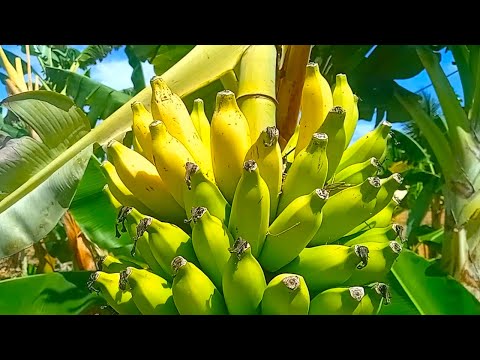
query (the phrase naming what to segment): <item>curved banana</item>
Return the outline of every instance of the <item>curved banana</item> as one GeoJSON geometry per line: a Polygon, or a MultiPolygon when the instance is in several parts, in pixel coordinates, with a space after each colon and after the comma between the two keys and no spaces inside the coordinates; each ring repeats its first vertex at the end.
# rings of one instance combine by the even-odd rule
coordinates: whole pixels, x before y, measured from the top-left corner
{"type": "Polygon", "coordinates": [[[224,269],[222,281],[223,293],[225,301],[229,314],[234,315],[254,315],[260,313],[260,306],[265,288],[267,286],[263,270],[258,262],[252,253],[250,244],[240,237],[235,242],[232,248],[229,248],[231,255],[224,269]]]}
{"type": "Polygon", "coordinates": [[[273,221],[276,215],[277,208],[282,184],[283,162],[279,142],[279,131],[275,126],[265,128],[253,145],[250,148],[247,153],[244,160],[253,160],[257,163],[260,173],[260,175],[267,184],[270,196],[270,209],[269,224],[273,221]]]}
{"type": "Polygon", "coordinates": [[[343,154],[339,165],[337,169],[338,173],[347,167],[354,164],[363,162],[372,157],[376,158],[382,163],[384,159],[387,151],[387,143],[392,124],[387,121],[382,121],[375,129],[362,136],[345,150],[343,154]]]}
{"type": "Polygon", "coordinates": [[[244,158],[251,144],[250,133],[249,126],[245,117],[239,108],[236,101],[234,93],[228,90],[224,90],[219,92],[216,97],[216,104],[211,123],[211,148],[213,167],[217,185],[228,202],[232,202],[237,184],[242,174],[244,158]]]}
{"type": "Polygon", "coordinates": [[[108,273],[118,273],[130,266],[131,267],[138,267],[138,265],[132,262],[123,259],[119,259],[114,256],[110,254],[101,257],[100,258],[97,263],[97,267],[100,271],[108,273]]]}
{"type": "Polygon", "coordinates": [[[208,151],[210,152],[211,147],[210,146],[210,123],[205,113],[203,100],[199,98],[194,99],[192,112],[190,114],[191,119],[203,143],[208,151]]]}
{"type": "Polygon", "coordinates": [[[196,207],[192,209],[192,216],[191,221],[193,222],[192,241],[195,252],[202,269],[205,273],[213,282],[218,289],[222,290],[222,275],[226,264],[230,257],[230,253],[228,249],[233,245],[234,241],[225,224],[217,218],[211,215],[207,208],[203,207],[196,207]]]}
{"type": "Polygon", "coordinates": [[[323,209],[323,220],[320,227],[308,245],[311,247],[331,243],[339,239],[352,229],[372,216],[376,202],[376,196],[380,188],[380,179],[377,177],[371,177],[362,183],[345,189],[331,196],[323,209]]]}
{"type": "Polygon", "coordinates": [[[262,315],[308,315],[310,303],[310,297],[309,290],[302,276],[295,274],[290,274],[286,273],[275,276],[268,284],[264,292],[261,304],[261,311],[262,315]]]}
{"type": "Polygon", "coordinates": [[[277,210],[277,216],[282,213],[287,206],[294,200],[300,196],[310,194],[314,189],[323,187],[325,182],[328,170],[328,162],[326,150],[329,140],[327,135],[323,133],[314,133],[308,146],[296,156],[294,161],[288,171],[285,179],[283,183],[278,205],[277,210]]]}
{"type": "Polygon", "coordinates": [[[315,296],[310,302],[309,315],[353,315],[356,311],[365,295],[365,289],[360,286],[353,286],[351,287],[337,287],[328,289],[315,296]]]}
{"type": "Polygon", "coordinates": [[[353,92],[351,88],[348,83],[347,76],[344,74],[336,74],[335,84],[332,93],[334,106],[340,106],[346,110],[346,116],[344,122],[344,133],[345,131],[344,150],[352,137],[356,127],[358,119],[358,115],[355,119],[355,101],[353,92]]]}
{"type": "Polygon", "coordinates": [[[247,241],[251,248],[251,252],[256,259],[259,255],[263,246],[269,225],[270,207],[270,198],[268,186],[261,176],[257,163],[253,160],[247,160],[244,164],[244,171],[238,183],[234,196],[228,227],[230,233],[235,240],[240,237],[247,241]]]}
{"type": "Polygon", "coordinates": [[[119,287],[124,290],[128,289],[132,293],[132,298],[137,307],[143,315],[179,315],[174,303],[171,286],[165,279],[147,270],[135,269],[137,268],[129,267],[120,273],[119,287]]]}
{"type": "Polygon", "coordinates": [[[150,215],[162,220],[180,225],[184,219],[184,213],[183,209],[168,190],[167,185],[159,175],[154,165],[141,155],[117,141],[113,140],[108,145],[107,152],[120,178],[125,185],[132,193],[136,197],[151,210],[155,213],[150,215]]]}
{"type": "Polygon", "coordinates": [[[402,243],[406,241],[404,237],[403,238],[404,228],[401,224],[394,223],[386,227],[378,228],[374,228],[355,234],[340,239],[338,243],[343,245],[350,246],[357,244],[361,244],[367,242],[372,242],[387,243],[396,239],[399,238],[402,243]]]}
{"type": "Polygon", "coordinates": [[[379,191],[376,197],[376,202],[374,212],[376,214],[386,207],[391,201],[395,193],[403,182],[403,177],[398,173],[393,173],[388,177],[381,180],[381,186],[379,191]]]}
{"type": "Polygon", "coordinates": [[[263,248],[260,254],[259,259],[260,264],[267,270],[271,272],[276,271],[290,262],[301,252],[310,241],[319,228],[322,221],[323,208],[327,201],[329,195],[327,191],[323,189],[316,189],[309,194],[298,197],[285,208],[269,227],[263,248]]]}
{"type": "Polygon", "coordinates": [[[206,175],[213,181],[215,181],[212,166],[212,162],[210,149],[205,146],[200,137],[193,123],[187,108],[182,100],[177,94],[173,93],[164,80],[160,76],[156,76],[151,79],[152,92],[151,105],[152,115],[155,120],[159,120],[163,122],[171,135],[181,143],[193,157],[192,161],[198,164],[204,170],[206,175]]]}
{"type": "Polygon", "coordinates": [[[289,163],[293,163],[295,156],[295,152],[296,146],[298,139],[299,134],[300,126],[298,123],[292,136],[288,141],[283,150],[282,151],[282,160],[284,164],[289,163]]]}
{"type": "Polygon", "coordinates": [[[348,119],[345,123],[345,132],[346,136],[345,143],[345,150],[349,145],[350,143],[356,128],[359,118],[359,114],[358,103],[359,99],[357,95],[353,94],[354,102],[353,110],[353,114],[351,118],[348,119]]]}
{"type": "Polygon", "coordinates": [[[231,206],[227,201],[215,183],[210,181],[196,164],[188,161],[185,165],[185,182],[183,199],[184,197],[185,210],[187,217],[191,217],[191,209],[194,207],[202,206],[207,208],[212,215],[220,219],[226,226],[228,223],[231,211],[231,206]]]}
{"type": "Polygon", "coordinates": [[[354,315],[371,315],[378,314],[381,306],[390,304],[391,300],[391,294],[389,290],[389,287],[386,283],[376,282],[371,284],[364,287],[365,295],[359,305],[355,310],[354,315]]]}
{"type": "Polygon", "coordinates": [[[153,163],[152,146],[152,142],[149,127],[150,123],[153,122],[153,116],[145,107],[142,102],[136,101],[131,104],[131,108],[133,113],[133,122],[132,126],[133,138],[133,149],[140,154],[153,163]]]}
{"type": "Polygon", "coordinates": [[[341,171],[335,174],[334,181],[337,182],[343,182],[347,184],[356,185],[361,183],[365,181],[368,177],[377,176],[378,171],[381,167],[379,161],[374,157],[373,157],[363,162],[354,164],[347,167],[341,171]]]}
{"type": "Polygon", "coordinates": [[[172,268],[175,274],[172,286],[172,291],[175,305],[178,311],[182,315],[224,315],[228,314],[225,302],[223,296],[211,280],[197,267],[180,256],[176,256],[172,261],[172,268]]]}
{"type": "Polygon", "coordinates": [[[307,64],[304,84],[302,92],[301,105],[301,116],[299,124],[299,132],[295,150],[295,158],[299,155],[302,150],[307,147],[311,140],[313,134],[320,128],[328,113],[334,105],[332,93],[330,86],[326,79],[321,74],[317,63],[311,62],[307,64]]]}
{"type": "Polygon", "coordinates": [[[357,267],[362,268],[368,264],[368,257],[369,251],[368,247],[359,245],[348,246],[329,244],[303,249],[297,257],[291,262],[278,271],[284,273],[284,272],[299,274],[304,278],[312,297],[320,292],[337,285],[342,284],[350,278],[357,267]]]}
{"type": "Polygon", "coordinates": [[[131,291],[124,291],[119,288],[120,273],[108,273],[100,271],[96,271],[91,274],[87,283],[87,287],[91,292],[95,292],[103,297],[109,306],[113,308],[119,315],[141,315],[141,313],[133,301],[131,291]]]}

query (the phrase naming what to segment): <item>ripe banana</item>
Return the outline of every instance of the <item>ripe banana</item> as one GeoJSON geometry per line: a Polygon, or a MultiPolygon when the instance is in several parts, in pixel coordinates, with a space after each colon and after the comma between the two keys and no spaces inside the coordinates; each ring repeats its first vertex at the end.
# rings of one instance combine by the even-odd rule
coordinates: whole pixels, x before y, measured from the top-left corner
{"type": "Polygon", "coordinates": [[[310,302],[309,315],[352,315],[356,313],[357,309],[360,305],[362,300],[365,296],[365,289],[360,286],[354,286],[350,287],[337,287],[328,289],[315,296],[310,302]]]}
{"type": "Polygon", "coordinates": [[[353,113],[352,117],[348,119],[345,123],[345,131],[346,135],[345,144],[345,150],[349,145],[350,143],[356,128],[359,118],[359,114],[358,103],[359,99],[357,95],[353,94],[354,100],[353,113]]]}
{"type": "Polygon", "coordinates": [[[108,273],[100,271],[96,271],[91,274],[87,283],[87,287],[91,292],[94,291],[102,296],[110,307],[112,307],[119,315],[140,315],[141,313],[133,301],[131,291],[124,291],[119,288],[120,273],[108,273]],[[99,289],[95,288],[96,285],[99,289]]]}
{"type": "Polygon", "coordinates": [[[152,114],[148,111],[142,103],[138,101],[136,101],[131,104],[131,108],[133,113],[133,122],[132,126],[133,138],[133,149],[142,155],[152,163],[153,163],[152,146],[152,142],[149,127],[150,123],[153,122],[152,114]]]}
{"type": "Polygon", "coordinates": [[[213,282],[218,289],[222,290],[222,275],[226,264],[230,257],[230,253],[228,249],[233,245],[234,241],[225,224],[219,219],[211,215],[207,208],[203,207],[194,207],[192,210],[192,216],[191,221],[193,222],[192,241],[195,252],[202,269],[205,273],[213,282]]]}
{"type": "Polygon", "coordinates": [[[380,179],[377,177],[371,177],[362,183],[345,189],[331,196],[323,209],[323,220],[320,227],[307,246],[311,247],[331,243],[337,240],[346,234],[346,233],[372,216],[376,202],[376,196],[380,188],[380,179]]]}
{"type": "Polygon", "coordinates": [[[184,196],[183,194],[186,216],[190,217],[192,208],[200,206],[206,207],[212,215],[220,219],[224,224],[228,224],[231,211],[231,206],[227,201],[215,183],[210,181],[196,164],[188,161],[185,165],[185,182],[187,186],[184,187],[184,196]]]}
{"type": "Polygon", "coordinates": [[[321,74],[317,63],[311,62],[307,64],[304,84],[302,92],[301,105],[301,116],[299,124],[299,130],[298,139],[295,150],[295,159],[299,154],[310,143],[312,136],[322,125],[328,113],[334,107],[332,92],[327,81],[321,74]]]}
{"type": "Polygon", "coordinates": [[[312,297],[320,292],[337,285],[342,284],[350,278],[357,267],[360,268],[367,266],[369,250],[367,246],[356,245],[350,246],[329,244],[303,249],[297,257],[291,262],[278,271],[282,273],[294,273],[303,276],[308,287],[312,297]]]}
{"type": "Polygon", "coordinates": [[[213,173],[210,149],[205,146],[200,137],[193,123],[187,108],[182,100],[177,94],[173,93],[164,80],[160,76],[156,76],[151,79],[152,92],[151,107],[152,114],[154,119],[162,121],[165,125],[169,133],[181,143],[193,157],[192,161],[198,164],[204,170],[206,175],[213,181],[215,181],[213,173]]]}
{"type": "Polygon", "coordinates": [[[293,201],[281,212],[270,226],[268,230],[262,251],[259,257],[260,264],[267,270],[271,272],[276,271],[290,262],[301,252],[310,241],[322,222],[322,210],[327,201],[329,195],[327,191],[323,189],[315,189],[311,193],[299,197],[293,201]]]}
{"type": "Polygon", "coordinates": [[[265,288],[267,286],[263,270],[253,254],[249,243],[240,237],[235,242],[232,248],[229,248],[231,255],[224,269],[222,281],[223,293],[229,314],[234,315],[254,315],[260,313],[260,306],[265,288]]]}
{"type": "Polygon", "coordinates": [[[190,114],[191,119],[204,145],[209,152],[211,148],[210,145],[210,123],[205,113],[204,107],[204,103],[202,99],[199,98],[194,100],[192,112],[190,114]]]}
{"type": "Polygon", "coordinates": [[[381,167],[379,161],[374,157],[373,157],[363,162],[354,164],[347,167],[341,171],[335,174],[334,181],[337,182],[343,182],[347,184],[356,185],[361,183],[365,181],[368,177],[377,176],[378,172],[381,167]]]}
{"type": "Polygon", "coordinates": [[[270,209],[269,224],[274,220],[276,214],[282,183],[282,178],[283,168],[282,157],[279,142],[279,130],[275,127],[267,127],[260,135],[254,144],[252,144],[245,157],[245,161],[250,160],[254,160],[257,164],[262,178],[267,184],[270,196],[270,209]]]}
{"type": "Polygon", "coordinates": [[[282,187],[277,210],[277,216],[282,213],[287,206],[294,200],[300,196],[310,194],[314,189],[323,187],[325,182],[328,170],[328,162],[326,150],[329,139],[327,135],[323,133],[314,133],[308,146],[298,154],[288,171],[282,187]]]}
{"type": "Polygon", "coordinates": [[[338,173],[350,165],[363,162],[372,157],[378,158],[379,162],[383,162],[387,151],[387,143],[392,125],[387,121],[383,121],[373,130],[361,137],[344,151],[339,165],[337,169],[338,173]]]}
{"type": "Polygon", "coordinates": [[[192,263],[188,262],[181,256],[177,256],[172,261],[171,265],[175,275],[172,286],[172,291],[175,305],[178,311],[182,315],[225,315],[228,313],[223,296],[211,280],[197,267],[192,263]]]}
{"type": "Polygon", "coordinates": [[[174,303],[171,286],[165,279],[147,270],[143,270],[129,267],[121,272],[120,271],[119,288],[125,290],[130,290],[134,303],[143,315],[179,315],[174,303]]]}
{"type": "Polygon", "coordinates": [[[244,158],[251,144],[249,126],[245,117],[239,108],[235,99],[234,93],[228,90],[224,90],[219,92],[216,97],[216,106],[212,117],[211,128],[211,148],[213,167],[217,185],[228,202],[232,202],[237,184],[242,174],[244,158]]]}
{"type": "Polygon", "coordinates": [[[394,223],[386,227],[380,228],[374,228],[351,235],[350,236],[341,238],[338,242],[339,244],[343,244],[347,246],[351,246],[357,244],[361,244],[367,242],[372,242],[387,243],[396,239],[399,238],[402,243],[406,241],[403,236],[404,228],[401,224],[394,223]]]}
{"type": "Polygon", "coordinates": [[[270,207],[270,198],[268,186],[261,176],[257,163],[253,160],[247,160],[244,164],[244,171],[238,183],[234,196],[230,218],[229,217],[228,229],[234,240],[241,237],[251,246],[251,252],[256,259],[259,255],[263,246],[269,225],[270,207]]]}
{"type": "Polygon", "coordinates": [[[346,115],[343,124],[345,136],[344,143],[344,150],[350,141],[350,140],[353,135],[358,119],[354,117],[354,108],[355,104],[354,95],[351,88],[348,83],[346,74],[336,74],[335,84],[332,91],[333,103],[334,106],[340,106],[346,111],[346,115]]]}
{"type": "Polygon", "coordinates": [[[302,276],[295,274],[286,273],[275,276],[269,283],[264,292],[261,304],[261,311],[262,315],[308,315],[310,303],[310,299],[309,290],[302,276]]]}

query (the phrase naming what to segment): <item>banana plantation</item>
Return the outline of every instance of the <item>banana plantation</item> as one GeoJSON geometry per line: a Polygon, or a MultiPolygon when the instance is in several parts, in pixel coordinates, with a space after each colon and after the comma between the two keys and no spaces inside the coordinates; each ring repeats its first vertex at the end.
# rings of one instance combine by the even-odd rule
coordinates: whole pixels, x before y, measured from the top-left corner
{"type": "Polygon", "coordinates": [[[0,314],[35,315],[457,315],[480,314],[480,46],[461,45],[1,45],[0,58],[0,314]],[[128,87],[113,84],[103,75],[119,56],[128,87]]]}

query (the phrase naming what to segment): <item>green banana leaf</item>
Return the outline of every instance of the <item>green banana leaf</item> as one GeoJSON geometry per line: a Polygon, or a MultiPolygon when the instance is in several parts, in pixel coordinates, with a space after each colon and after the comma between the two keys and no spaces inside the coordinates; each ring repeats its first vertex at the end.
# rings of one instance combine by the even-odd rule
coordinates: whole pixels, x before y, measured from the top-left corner
{"type": "Polygon", "coordinates": [[[405,249],[398,258],[392,269],[390,277],[387,281],[392,289],[392,299],[391,304],[382,306],[379,314],[395,314],[399,315],[408,314],[414,314],[412,306],[416,309],[419,314],[426,315],[480,315],[480,304],[473,295],[458,282],[449,276],[431,276],[427,275],[431,262],[409,250],[405,249]]]}
{"type": "Polygon", "coordinates": [[[73,315],[85,313],[106,304],[102,297],[88,291],[86,285],[90,272],[53,272],[51,273],[27,276],[0,281],[0,314],[7,315],[73,315]]]}
{"type": "Polygon", "coordinates": [[[136,94],[140,91],[146,86],[144,74],[143,73],[142,64],[140,60],[136,55],[130,44],[125,47],[125,53],[127,56],[129,65],[132,67],[132,72],[131,79],[133,86],[134,94],[136,94]]]}
{"type": "MultiPolygon", "coordinates": [[[[35,130],[42,142],[31,137],[25,136],[4,142],[0,149],[0,199],[12,196],[18,188],[23,186],[39,171],[47,167],[54,158],[61,155],[66,149],[90,131],[88,120],[81,110],[76,107],[71,99],[63,95],[46,91],[35,91],[20,94],[7,98],[2,104],[35,130]]],[[[69,207],[92,152],[91,144],[68,160],[65,166],[53,172],[48,180],[27,189],[26,195],[20,198],[15,207],[11,207],[0,213],[0,259],[16,253],[45,237],[55,226],[69,207]]]]}
{"type": "Polygon", "coordinates": [[[156,75],[162,75],[195,47],[192,45],[161,45],[157,50],[155,56],[151,62],[154,67],[154,71],[156,75]]]}
{"type": "Polygon", "coordinates": [[[79,55],[76,60],[80,64],[80,68],[85,69],[92,65],[95,65],[98,61],[102,61],[106,57],[114,50],[118,49],[123,45],[88,45],[79,55]]]}

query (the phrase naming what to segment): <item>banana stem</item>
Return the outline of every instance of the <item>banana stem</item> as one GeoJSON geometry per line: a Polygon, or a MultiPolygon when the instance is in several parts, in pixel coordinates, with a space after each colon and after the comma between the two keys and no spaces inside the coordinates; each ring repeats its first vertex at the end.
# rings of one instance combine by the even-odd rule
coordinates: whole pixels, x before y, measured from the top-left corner
{"type": "Polygon", "coordinates": [[[237,77],[233,69],[228,71],[220,78],[220,80],[224,88],[225,89],[229,90],[236,94],[237,94],[238,90],[238,81],[237,77]]]}
{"type": "Polygon", "coordinates": [[[192,162],[186,162],[185,167],[186,168],[185,175],[185,181],[187,186],[190,191],[191,189],[191,176],[199,170],[199,169],[198,165],[192,162]]]}
{"type": "MultiPolygon", "coordinates": [[[[32,74],[31,69],[31,63],[30,50],[29,45],[25,45],[26,47],[26,51],[27,69],[28,89],[31,90],[33,90],[32,74]]],[[[35,90],[37,90],[36,88],[35,90]]]]}

